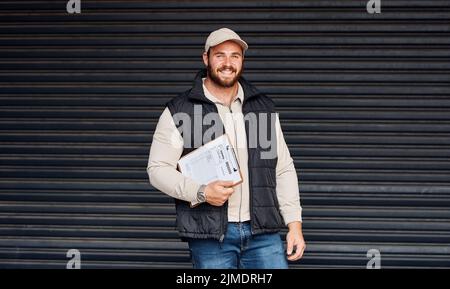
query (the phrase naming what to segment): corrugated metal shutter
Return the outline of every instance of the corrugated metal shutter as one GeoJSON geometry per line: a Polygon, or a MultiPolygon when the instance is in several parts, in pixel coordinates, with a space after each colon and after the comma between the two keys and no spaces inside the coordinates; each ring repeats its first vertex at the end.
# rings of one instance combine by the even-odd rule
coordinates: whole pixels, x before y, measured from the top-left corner
{"type": "Polygon", "coordinates": [[[153,129],[166,101],[187,88],[201,63],[202,46],[209,32],[223,26],[233,28],[250,43],[246,64],[246,77],[275,99],[281,113],[282,123],[298,172],[304,215],[304,233],[309,245],[304,259],[291,267],[365,267],[369,259],[366,254],[370,248],[381,250],[381,267],[450,267],[450,57],[450,1],[381,1],[383,13],[371,15],[366,12],[366,1],[184,1],[82,1],[82,14],[67,15],[65,1],[0,1],[0,268],[66,267],[68,249],[80,249],[83,268],[140,267],[190,267],[186,245],[178,240],[174,225],[174,210],[172,200],[149,186],[145,170],[153,129]]]}

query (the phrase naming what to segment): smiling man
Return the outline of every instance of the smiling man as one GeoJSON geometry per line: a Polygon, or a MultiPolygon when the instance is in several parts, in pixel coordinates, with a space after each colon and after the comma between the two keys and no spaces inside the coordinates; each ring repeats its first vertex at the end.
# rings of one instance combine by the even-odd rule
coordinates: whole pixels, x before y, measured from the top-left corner
{"type": "MultiPolygon", "coordinates": [[[[203,61],[206,68],[197,73],[192,88],[169,101],[160,118],[153,136],[147,170],[151,185],[175,199],[177,218],[177,228],[182,239],[188,242],[194,268],[250,268],[255,269],[288,268],[287,260],[295,261],[301,258],[306,247],[302,232],[302,222],[298,183],[296,171],[282,132],[273,101],[258,90],[241,76],[243,71],[244,55],[249,46],[233,30],[222,28],[212,32],[206,40],[203,61]],[[205,118],[208,114],[217,114],[220,122],[234,147],[241,171],[243,182],[235,186],[230,182],[220,180],[206,184],[200,184],[189,178],[182,175],[177,169],[177,161],[185,155],[200,145],[191,147],[191,139],[196,137],[194,130],[197,125],[203,136],[212,124],[204,121],[197,123],[193,121],[198,116],[205,118]],[[191,131],[181,130],[181,122],[175,117],[180,114],[188,115],[191,131]],[[269,136],[270,142],[275,148],[275,154],[269,158],[264,154],[268,148],[262,140],[269,136]],[[286,251],[278,232],[285,226],[289,228],[286,251]],[[249,137],[256,132],[256,140],[249,137]]],[[[206,143],[202,137],[199,145],[206,143]]]]}

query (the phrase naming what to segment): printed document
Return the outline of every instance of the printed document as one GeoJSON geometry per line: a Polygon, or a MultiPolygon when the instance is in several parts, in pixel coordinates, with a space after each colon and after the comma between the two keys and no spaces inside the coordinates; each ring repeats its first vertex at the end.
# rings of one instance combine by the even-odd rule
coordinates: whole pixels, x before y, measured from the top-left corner
{"type": "Polygon", "coordinates": [[[193,179],[198,183],[207,185],[209,183],[216,180],[233,181],[233,186],[242,182],[242,177],[236,155],[227,135],[223,134],[222,136],[216,138],[182,157],[178,162],[178,166],[182,174],[193,179]]]}

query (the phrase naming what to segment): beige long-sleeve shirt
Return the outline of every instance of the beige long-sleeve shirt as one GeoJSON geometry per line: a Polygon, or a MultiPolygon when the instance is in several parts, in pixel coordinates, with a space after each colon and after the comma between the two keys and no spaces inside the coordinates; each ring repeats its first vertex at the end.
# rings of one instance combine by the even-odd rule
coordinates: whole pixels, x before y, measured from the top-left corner
{"type": "MultiPolygon", "coordinates": [[[[197,192],[201,185],[193,180],[182,175],[176,168],[183,151],[183,139],[176,126],[169,110],[166,107],[159,119],[154,133],[148,162],[147,171],[152,186],[172,197],[196,204],[197,192]]],[[[242,105],[244,97],[243,89],[239,83],[238,93],[229,107],[225,105],[210,93],[203,84],[203,89],[206,97],[215,103],[220,117],[236,153],[243,179],[242,183],[234,187],[235,191],[228,200],[228,222],[241,222],[250,220],[249,180],[247,162],[248,158],[244,118],[242,112],[242,105]]],[[[276,125],[277,150],[276,183],[276,192],[281,214],[286,225],[295,221],[302,221],[302,210],[300,201],[297,174],[282,132],[279,119],[277,114],[276,125]]]]}

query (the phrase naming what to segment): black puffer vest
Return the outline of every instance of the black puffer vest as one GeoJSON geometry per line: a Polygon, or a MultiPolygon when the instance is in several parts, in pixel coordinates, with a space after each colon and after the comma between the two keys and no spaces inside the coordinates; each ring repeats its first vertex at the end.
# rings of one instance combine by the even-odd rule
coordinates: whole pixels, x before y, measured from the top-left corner
{"type": "MultiPolygon", "coordinates": [[[[257,143],[252,148],[248,148],[248,165],[250,200],[250,210],[252,234],[270,233],[279,231],[284,225],[280,214],[276,191],[276,171],[277,157],[268,159],[261,158],[261,153],[270,149],[260,141],[259,133],[258,131],[257,143]]],[[[177,218],[176,223],[181,238],[210,238],[222,240],[226,231],[228,221],[227,216],[228,202],[219,208],[205,203],[191,209],[189,202],[175,199],[177,218]]],[[[206,70],[201,70],[196,77],[192,88],[169,101],[167,106],[173,116],[177,113],[187,113],[190,117],[191,136],[186,136],[181,129],[184,142],[183,156],[198,147],[194,142],[194,105],[201,105],[202,118],[208,113],[218,113],[216,105],[204,96],[202,78],[206,76],[206,70]]],[[[245,121],[245,128],[247,136],[247,144],[249,144],[249,128],[253,134],[255,129],[259,130],[263,121],[268,132],[263,139],[275,138],[271,143],[276,145],[275,120],[275,109],[273,101],[268,97],[261,93],[253,86],[241,77],[239,81],[244,91],[244,99],[242,110],[244,117],[251,112],[257,116],[253,121],[245,121]],[[258,116],[263,113],[265,117],[258,116]]],[[[214,124],[207,125],[201,122],[203,133],[214,124]]],[[[179,130],[182,123],[175,122],[179,130]]],[[[214,135],[213,139],[220,135],[214,135]]]]}

